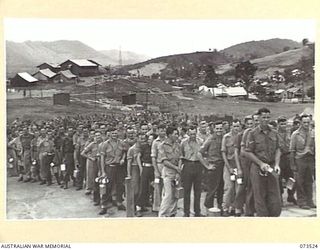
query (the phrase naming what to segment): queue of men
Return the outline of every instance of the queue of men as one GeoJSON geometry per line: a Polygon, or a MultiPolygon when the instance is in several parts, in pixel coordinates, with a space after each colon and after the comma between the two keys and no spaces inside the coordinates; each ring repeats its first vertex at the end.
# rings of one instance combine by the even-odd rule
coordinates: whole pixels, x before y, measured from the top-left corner
{"type": "Polygon", "coordinates": [[[133,194],[135,216],[139,217],[144,216],[144,212],[151,211],[158,217],[173,217],[177,216],[178,200],[182,198],[184,217],[203,217],[212,214],[224,216],[247,216],[270,217],[280,216],[283,204],[283,195],[285,187],[287,191],[287,201],[304,209],[316,208],[313,198],[313,182],[315,178],[315,145],[314,124],[310,115],[303,115],[295,118],[293,126],[289,127],[286,117],[279,117],[275,122],[270,120],[271,111],[266,108],[261,108],[254,114],[245,117],[243,121],[236,119],[230,121],[217,121],[209,124],[204,120],[195,121],[172,119],[155,119],[149,124],[145,118],[133,119],[134,122],[119,118],[114,122],[109,122],[104,116],[100,121],[86,122],[82,119],[70,122],[61,119],[56,121],[39,125],[17,121],[11,126],[8,138],[8,158],[9,174],[18,175],[18,181],[36,183],[49,186],[54,184],[53,180],[64,189],[73,187],[79,191],[84,189],[84,195],[92,195],[93,205],[100,206],[99,215],[104,215],[113,205],[119,210],[127,210],[124,201],[126,197],[125,180],[128,176],[133,194]],[[204,202],[205,211],[201,211],[201,193],[205,193],[204,202]],[[193,214],[190,206],[193,199],[193,214]]]}

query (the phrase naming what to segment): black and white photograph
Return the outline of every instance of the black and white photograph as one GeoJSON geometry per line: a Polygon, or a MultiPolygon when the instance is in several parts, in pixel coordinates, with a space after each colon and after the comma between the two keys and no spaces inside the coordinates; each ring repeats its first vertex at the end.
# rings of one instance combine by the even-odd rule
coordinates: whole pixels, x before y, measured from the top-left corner
{"type": "Polygon", "coordinates": [[[306,19],[224,19],[197,20],[143,19],[57,19],[35,18],[4,18],[6,105],[6,162],[5,191],[6,220],[104,219],[175,219],[200,217],[204,220],[215,220],[241,217],[249,221],[253,217],[317,217],[315,152],[316,148],[314,111],[315,93],[315,55],[316,21],[306,19]]]}

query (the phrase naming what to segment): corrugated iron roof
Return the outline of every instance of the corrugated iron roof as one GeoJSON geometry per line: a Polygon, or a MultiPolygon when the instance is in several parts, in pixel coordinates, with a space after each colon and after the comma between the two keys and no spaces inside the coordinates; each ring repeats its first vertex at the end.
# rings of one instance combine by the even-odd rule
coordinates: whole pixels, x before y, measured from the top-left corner
{"type": "Polygon", "coordinates": [[[39,67],[44,64],[46,64],[54,68],[61,68],[59,64],[57,63],[43,63],[37,66],[38,67],[39,67]]]}
{"type": "Polygon", "coordinates": [[[292,92],[292,93],[296,92],[300,90],[300,88],[296,87],[291,88],[287,89],[288,92],[292,92]]]}
{"type": "Polygon", "coordinates": [[[72,73],[70,70],[66,70],[64,71],[60,71],[60,75],[61,74],[67,78],[76,78],[77,76],[73,74],[72,73]]]}
{"type": "Polygon", "coordinates": [[[38,82],[38,79],[35,78],[28,73],[26,72],[21,72],[23,73],[18,73],[19,76],[28,82],[32,83],[34,82],[38,82]]]}
{"type": "Polygon", "coordinates": [[[56,73],[53,72],[49,69],[42,69],[44,70],[39,70],[40,74],[41,73],[49,78],[54,78],[52,77],[56,76],[56,73]]]}
{"type": "Polygon", "coordinates": [[[70,60],[70,61],[77,65],[81,67],[93,66],[97,66],[98,65],[86,59],[74,59],[70,60]]]}

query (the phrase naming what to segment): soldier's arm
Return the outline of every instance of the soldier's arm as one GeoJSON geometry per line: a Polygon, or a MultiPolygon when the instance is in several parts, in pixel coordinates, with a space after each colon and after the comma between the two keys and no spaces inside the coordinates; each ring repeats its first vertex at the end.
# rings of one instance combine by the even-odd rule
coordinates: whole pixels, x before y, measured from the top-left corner
{"type": "Polygon", "coordinates": [[[101,170],[102,176],[106,176],[105,167],[105,155],[106,149],[105,151],[105,147],[103,144],[101,151],[100,156],[101,154],[100,158],[101,166],[101,170]]]}
{"type": "Polygon", "coordinates": [[[296,162],[295,162],[296,146],[296,141],[295,134],[294,132],[291,136],[290,145],[290,166],[293,172],[296,172],[297,170],[296,162]]]}
{"type": "Polygon", "coordinates": [[[137,161],[139,168],[140,172],[140,176],[142,173],[142,167],[141,156],[141,152],[139,152],[137,156],[137,161]]]}
{"type": "Polygon", "coordinates": [[[208,161],[204,159],[203,155],[206,151],[207,152],[209,146],[211,142],[209,138],[211,137],[209,137],[204,143],[201,147],[198,153],[197,154],[199,160],[203,166],[209,170],[212,168],[209,165],[208,161]]]}
{"type": "Polygon", "coordinates": [[[239,157],[240,155],[239,148],[235,147],[234,151],[235,161],[237,169],[238,175],[241,176],[243,175],[243,173],[239,157]]]}
{"type": "Polygon", "coordinates": [[[222,158],[223,158],[227,171],[229,171],[229,173],[231,173],[229,161],[228,161],[226,153],[226,136],[223,136],[221,147],[222,158]]]}
{"type": "Polygon", "coordinates": [[[131,152],[131,147],[128,151],[127,156],[127,176],[130,177],[131,177],[131,166],[133,158],[132,159],[131,152]]]}
{"type": "Polygon", "coordinates": [[[279,137],[277,133],[277,141],[275,157],[275,170],[279,175],[280,173],[280,168],[279,163],[280,165],[281,149],[279,143],[279,137]]]}
{"type": "Polygon", "coordinates": [[[151,154],[152,162],[155,172],[155,178],[159,178],[161,175],[159,168],[157,164],[157,159],[156,161],[157,154],[157,150],[156,145],[157,145],[156,141],[153,141],[151,149],[151,154]]]}

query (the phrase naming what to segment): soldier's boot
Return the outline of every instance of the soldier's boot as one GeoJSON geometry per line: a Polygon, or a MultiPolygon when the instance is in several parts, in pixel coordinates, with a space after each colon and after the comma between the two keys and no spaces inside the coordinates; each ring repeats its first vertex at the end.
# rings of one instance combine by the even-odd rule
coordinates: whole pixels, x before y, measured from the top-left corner
{"type": "Polygon", "coordinates": [[[60,180],[58,173],[55,173],[54,175],[56,179],[58,185],[61,185],[60,180]]]}

